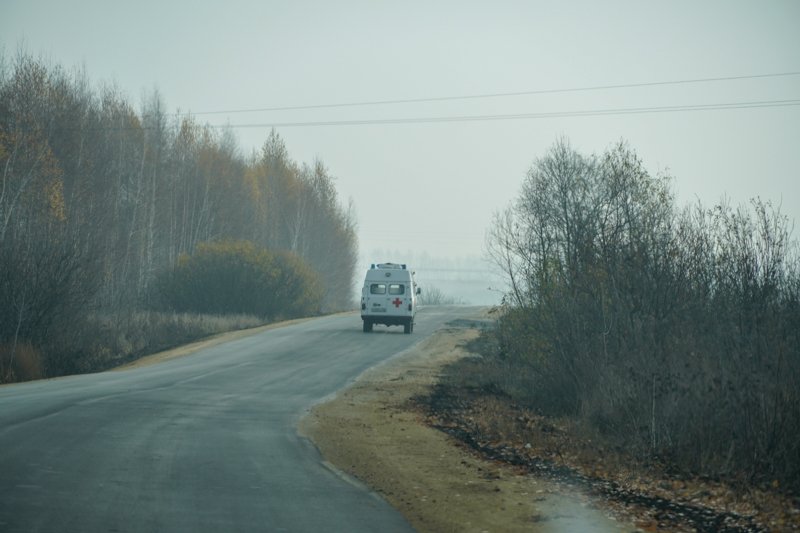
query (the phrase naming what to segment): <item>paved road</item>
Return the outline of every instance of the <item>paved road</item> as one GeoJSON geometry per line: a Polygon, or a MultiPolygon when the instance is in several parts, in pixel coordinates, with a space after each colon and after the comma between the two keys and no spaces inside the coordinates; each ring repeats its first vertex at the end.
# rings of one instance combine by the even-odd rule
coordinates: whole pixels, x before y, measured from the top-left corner
{"type": "Polygon", "coordinates": [[[401,328],[376,327],[374,334],[363,334],[358,315],[327,317],[269,331],[213,347],[182,358],[143,368],[0,387],[0,532],[195,532],[320,531],[373,532],[412,531],[405,519],[378,496],[326,469],[313,445],[296,434],[295,424],[310,406],[343,387],[364,370],[411,347],[450,320],[474,312],[474,308],[422,308],[413,335],[404,335],[401,328]]]}

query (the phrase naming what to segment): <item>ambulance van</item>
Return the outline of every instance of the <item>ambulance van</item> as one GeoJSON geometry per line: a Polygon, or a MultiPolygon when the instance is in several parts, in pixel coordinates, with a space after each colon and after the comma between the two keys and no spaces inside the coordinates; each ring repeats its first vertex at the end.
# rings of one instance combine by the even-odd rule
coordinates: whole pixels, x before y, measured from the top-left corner
{"type": "Polygon", "coordinates": [[[404,264],[388,263],[373,264],[366,273],[361,300],[361,315],[364,332],[372,332],[374,324],[380,324],[388,326],[403,325],[404,333],[409,334],[413,331],[417,300],[416,296],[421,292],[415,281],[414,273],[404,264]]]}

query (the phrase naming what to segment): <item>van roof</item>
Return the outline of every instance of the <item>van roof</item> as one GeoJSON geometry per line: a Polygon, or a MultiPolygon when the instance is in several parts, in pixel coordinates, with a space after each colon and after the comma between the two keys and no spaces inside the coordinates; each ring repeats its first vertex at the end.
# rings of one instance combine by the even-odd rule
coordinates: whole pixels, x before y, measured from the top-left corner
{"type": "Polygon", "coordinates": [[[371,270],[376,268],[381,269],[398,269],[407,270],[407,264],[400,264],[388,262],[386,263],[371,264],[371,270]]]}
{"type": "Polygon", "coordinates": [[[401,281],[411,281],[415,273],[409,269],[406,264],[388,263],[381,263],[377,264],[372,264],[366,275],[366,281],[388,281],[392,280],[401,281]]]}

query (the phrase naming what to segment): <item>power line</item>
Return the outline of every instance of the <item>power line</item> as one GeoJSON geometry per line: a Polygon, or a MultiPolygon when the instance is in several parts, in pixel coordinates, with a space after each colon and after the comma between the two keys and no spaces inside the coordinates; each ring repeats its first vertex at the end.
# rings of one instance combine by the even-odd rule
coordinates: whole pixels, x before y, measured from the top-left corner
{"type": "Polygon", "coordinates": [[[468,115],[398,118],[316,121],[210,125],[214,128],[279,128],[298,127],[380,125],[432,123],[461,122],[559,118],[605,116],[636,114],[685,112],[796,106],[800,104],[800,99],[790,99],[788,100],[774,100],[704,104],[602,109],[551,112],[541,113],[522,113],[487,115],[468,115]]]}
{"type": "Polygon", "coordinates": [[[231,114],[315,109],[404,104],[461,100],[467,100],[563,93],[621,89],[701,83],[796,76],[800,75],[800,71],[735,76],[700,78],[677,80],[589,86],[583,87],[547,89],[525,91],[432,97],[404,99],[377,100],[343,103],[334,103],[256,108],[195,112],[190,114],[195,115],[231,114]]]}
{"type": "MultiPolygon", "coordinates": [[[[660,106],[625,108],[597,109],[535,113],[521,113],[486,115],[464,115],[399,118],[342,120],[295,122],[274,122],[239,124],[207,124],[201,127],[220,129],[286,128],[293,127],[343,126],[412,124],[516,120],[536,120],[558,118],[609,116],[641,114],[746,109],[788,107],[800,105],[800,99],[788,99],[786,100],[773,100],[703,104],[693,104],[669,106],[660,106]]],[[[61,127],[53,129],[59,131],[124,131],[133,129],[154,130],[159,128],[148,126],[122,126],[120,127],[61,127]]]]}

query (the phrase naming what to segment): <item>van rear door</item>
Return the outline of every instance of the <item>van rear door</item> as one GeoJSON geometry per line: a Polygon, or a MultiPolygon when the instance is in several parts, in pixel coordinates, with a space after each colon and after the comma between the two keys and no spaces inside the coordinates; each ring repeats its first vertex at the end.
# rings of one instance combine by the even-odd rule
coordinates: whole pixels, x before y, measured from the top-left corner
{"type": "Polygon", "coordinates": [[[387,292],[388,294],[387,302],[388,313],[395,315],[408,315],[406,308],[407,306],[406,294],[407,290],[405,283],[395,282],[397,283],[389,283],[387,292]]]}
{"type": "Polygon", "coordinates": [[[383,282],[370,282],[368,288],[366,300],[367,307],[366,310],[368,314],[379,313],[383,314],[387,312],[388,305],[387,284],[383,282]]]}

